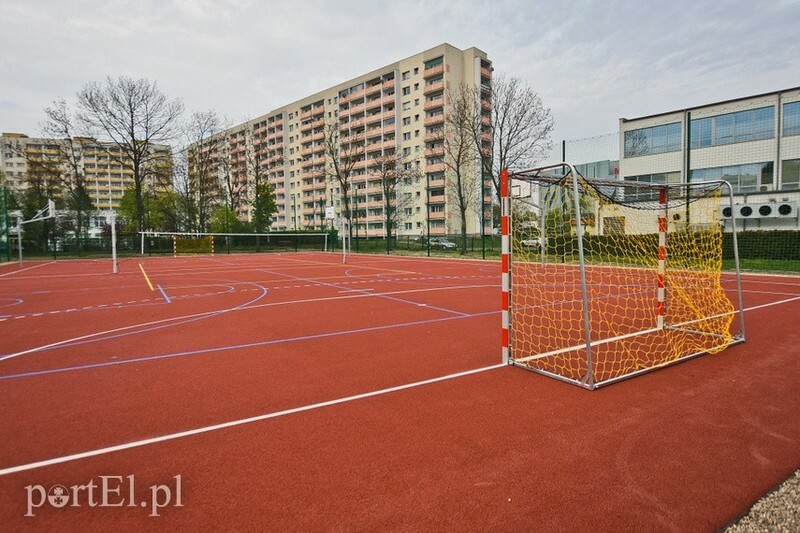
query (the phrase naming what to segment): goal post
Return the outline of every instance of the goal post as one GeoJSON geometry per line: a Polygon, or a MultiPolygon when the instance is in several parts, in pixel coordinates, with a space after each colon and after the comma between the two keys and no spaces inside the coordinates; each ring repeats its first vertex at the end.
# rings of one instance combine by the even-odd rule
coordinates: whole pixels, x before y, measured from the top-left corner
{"type": "Polygon", "coordinates": [[[190,254],[250,253],[269,252],[293,252],[328,251],[328,233],[307,232],[279,233],[232,233],[210,232],[169,232],[148,231],[140,233],[141,239],[141,254],[171,254],[175,256],[190,254]]]}
{"type": "Polygon", "coordinates": [[[502,284],[502,361],[591,389],[706,353],[715,353],[745,338],[744,322],[735,225],[731,239],[734,273],[723,273],[723,225],[720,217],[721,205],[733,205],[732,190],[728,182],[648,183],[626,180],[586,180],[568,162],[516,172],[501,171],[502,284]]]}

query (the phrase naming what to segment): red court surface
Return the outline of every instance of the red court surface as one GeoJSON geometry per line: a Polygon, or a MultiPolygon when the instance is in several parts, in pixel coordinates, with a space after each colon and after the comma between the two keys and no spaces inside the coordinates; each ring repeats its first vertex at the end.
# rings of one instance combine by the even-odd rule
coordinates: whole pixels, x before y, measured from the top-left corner
{"type": "Polygon", "coordinates": [[[745,511],[761,496],[800,467],[800,277],[744,275],[747,342],[592,392],[500,363],[500,267],[498,262],[353,255],[345,266],[337,254],[304,254],[126,259],[115,276],[108,261],[66,261],[0,265],[0,521],[3,530],[217,529],[258,530],[458,530],[716,531],[745,511]]]}

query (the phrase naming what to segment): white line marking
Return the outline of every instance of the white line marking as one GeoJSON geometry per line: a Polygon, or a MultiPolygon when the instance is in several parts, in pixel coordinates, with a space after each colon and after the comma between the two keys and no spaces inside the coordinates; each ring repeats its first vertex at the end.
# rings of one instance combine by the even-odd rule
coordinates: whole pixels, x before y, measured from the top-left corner
{"type": "MultiPolygon", "coordinates": [[[[274,302],[231,308],[227,308],[173,317],[125,326],[88,334],[27,349],[0,357],[0,362],[21,356],[66,344],[101,336],[130,330],[141,327],[145,327],[182,320],[217,314],[223,314],[231,312],[257,309],[284,305],[301,304],[346,299],[364,298],[377,296],[407,294],[445,290],[450,290],[495,287],[495,285],[478,284],[480,285],[468,285],[428,288],[365,294],[361,291],[356,294],[274,302]]],[[[50,314],[59,313],[62,311],[50,311],[50,314]]]]}
{"type": "Polygon", "coordinates": [[[0,274],[0,277],[10,276],[11,275],[19,273],[25,271],[37,268],[48,265],[53,263],[55,262],[51,261],[46,263],[45,263],[28,267],[13,271],[2,274],[0,274]]]}
{"type": "Polygon", "coordinates": [[[383,389],[303,406],[232,421],[126,443],[26,464],[0,469],[0,476],[73,461],[168,441],[238,426],[341,404],[423,386],[435,383],[471,375],[508,366],[502,363],[494,365],[447,375],[383,389]]]}

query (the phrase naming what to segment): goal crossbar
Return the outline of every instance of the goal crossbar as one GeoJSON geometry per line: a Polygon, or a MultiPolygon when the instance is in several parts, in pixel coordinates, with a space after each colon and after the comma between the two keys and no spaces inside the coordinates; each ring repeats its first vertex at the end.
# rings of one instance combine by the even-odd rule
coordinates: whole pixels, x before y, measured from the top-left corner
{"type": "Polygon", "coordinates": [[[727,182],[645,183],[623,179],[587,180],[572,165],[566,162],[513,172],[501,172],[502,290],[502,361],[592,389],[703,353],[715,353],[746,338],[735,223],[731,234],[738,301],[733,303],[721,285],[722,227],[719,218],[721,201],[733,205],[732,187],[727,182]],[[624,289],[632,284],[652,287],[648,290],[631,292],[624,289]]]}

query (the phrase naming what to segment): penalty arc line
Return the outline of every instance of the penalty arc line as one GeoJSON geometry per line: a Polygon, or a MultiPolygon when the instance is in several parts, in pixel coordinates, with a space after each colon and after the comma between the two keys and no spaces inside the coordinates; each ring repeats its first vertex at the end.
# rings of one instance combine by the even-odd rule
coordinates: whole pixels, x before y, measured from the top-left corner
{"type": "Polygon", "coordinates": [[[467,376],[501,368],[509,366],[503,363],[493,365],[387,388],[307,405],[270,413],[169,434],[69,455],[21,465],[0,469],[0,476],[16,473],[116,452],[196,435],[304,412],[383,395],[467,376]]]}
{"type": "MultiPolygon", "coordinates": [[[[289,409],[257,416],[193,429],[127,443],[49,459],[0,469],[0,476],[16,473],[116,452],[224,429],[284,416],[377,396],[448,380],[509,366],[504,363],[498,364],[398,386],[289,409]]],[[[760,305],[744,309],[750,311],[799,300],[800,296],[776,302],[760,305]]]]}

